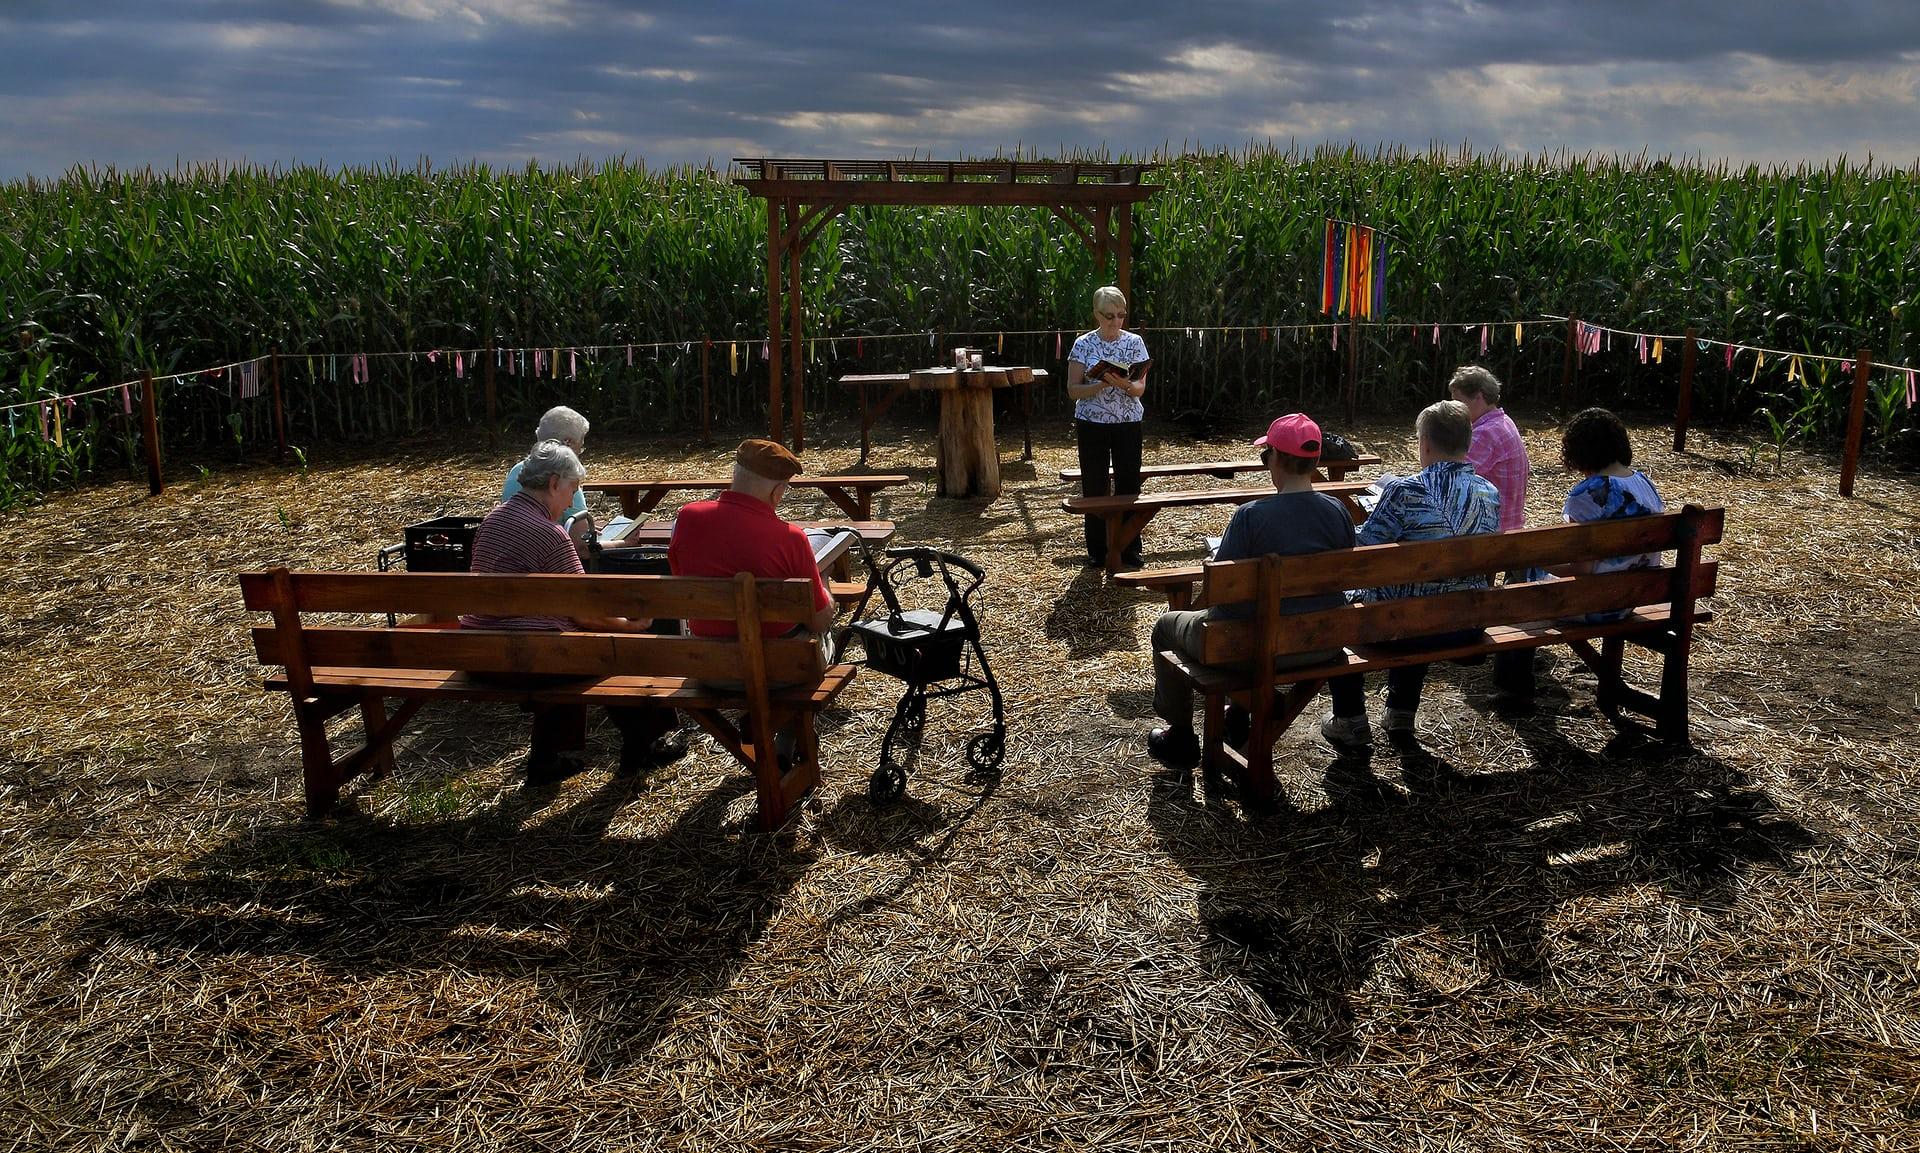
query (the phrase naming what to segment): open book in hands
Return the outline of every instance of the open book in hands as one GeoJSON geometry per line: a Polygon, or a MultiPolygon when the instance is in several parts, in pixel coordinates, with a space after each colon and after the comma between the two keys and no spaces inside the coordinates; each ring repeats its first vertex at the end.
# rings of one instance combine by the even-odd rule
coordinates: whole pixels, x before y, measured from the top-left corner
{"type": "Polygon", "coordinates": [[[1126,367],[1103,359],[1086,371],[1089,377],[1110,384],[1116,384],[1139,379],[1148,370],[1151,360],[1143,360],[1126,367]],[[1118,379],[1107,380],[1110,374],[1118,379]]]}

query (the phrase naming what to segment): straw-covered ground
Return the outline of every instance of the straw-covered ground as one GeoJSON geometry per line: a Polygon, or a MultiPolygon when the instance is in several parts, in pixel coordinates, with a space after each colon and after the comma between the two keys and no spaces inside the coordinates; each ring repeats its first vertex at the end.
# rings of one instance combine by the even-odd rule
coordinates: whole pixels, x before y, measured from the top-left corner
{"type": "MultiPolygon", "coordinates": [[[[1485,667],[1437,670],[1421,717],[1427,772],[1377,754],[1374,786],[1324,790],[1328,751],[1304,730],[1282,741],[1286,808],[1263,818],[1147,759],[1150,603],[1077,565],[1078,529],[1057,507],[1072,441],[1052,429],[995,502],[936,501],[922,484],[882,502],[904,542],[939,542],[986,564],[988,646],[1008,694],[1009,752],[998,782],[968,782],[961,748],[985,697],[936,704],[906,801],[876,810],[865,790],[897,682],[864,673],[823,735],[827,784],[781,834],[752,833],[750,780],[710,745],[635,781],[596,770],[548,791],[520,786],[526,718],[509,708],[432,706],[409,731],[394,777],[354,793],[336,822],[305,824],[288,703],[259,691],[233,573],[262,565],[364,569],[405,524],[441,511],[484,511],[511,456],[464,439],[294,467],[174,464],[174,488],[154,500],[135,482],[94,486],[0,518],[3,764],[0,785],[0,1148],[740,1148],[1913,1149],[1920,1139],[1920,769],[1915,760],[1919,484],[1869,467],[1854,500],[1839,499],[1831,460],[1762,456],[1710,435],[1679,456],[1651,424],[1635,442],[1667,498],[1729,507],[1717,620],[1703,629],[1693,677],[1694,753],[1611,739],[1583,670],[1563,650],[1546,657],[1540,714],[1511,721],[1488,711],[1485,667]]],[[[600,478],[715,469],[728,447],[596,435],[587,462],[600,478]]],[[[1567,486],[1550,422],[1523,420],[1537,464],[1529,513],[1550,520],[1567,486]]],[[[1150,562],[1190,561],[1226,514],[1217,508],[1153,523],[1150,562]]],[[[872,467],[926,475],[927,429],[908,417],[877,448],[872,467]]],[[[1160,429],[1149,459],[1239,455],[1249,431],[1197,440],[1160,429]]],[[[1414,467],[1399,419],[1353,430],[1398,473],[1414,467]]],[[[814,469],[850,468],[855,448],[830,430],[814,469]]],[[[596,719],[593,746],[604,764],[616,738],[596,719]]]]}

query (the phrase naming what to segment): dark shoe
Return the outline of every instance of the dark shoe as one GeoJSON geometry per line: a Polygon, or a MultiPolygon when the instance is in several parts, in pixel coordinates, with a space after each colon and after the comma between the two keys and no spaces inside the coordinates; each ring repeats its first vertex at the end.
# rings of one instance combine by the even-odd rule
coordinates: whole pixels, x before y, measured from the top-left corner
{"type": "Polygon", "coordinates": [[[1082,567],[1089,568],[1099,568],[1104,566],[1104,558],[1090,554],[1086,554],[1081,560],[1082,567]]]}
{"type": "Polygon", "coordinates": [[[1524,693],[1505,690],[1496,690],[1489,700],[1489,707],[1497,714],[1508,717],[1523,717],[1532,715],[1537,711],[1533,692],[1524,693]]]}
{"type": "Polygon", "coordinates": [[[529,753],[524,766],[527,784],[531,786],[544,786],[558,783],[583,771],[586,766],[586,758],[583,752],[576,750],[553,752],[536,750],[529,753]]]}
{"type": "Polygon", "coordinates": [[[1123,552],[1121,560],[1123,565],[1134,568],[1144,567],[1144,557],[1141,550],[1135,549],[1123,552]]]}
{"type": "Polygon", "coordinates": [[[686,754],[688,746],[688,734],[683,730],[673,730],[643,745],[636,746],[630,742],[623,742],[617,775],[630,776],[676,761],[686,754]]]}
{"type": "Polygon", "coordinates": [[[1226,742],[1236,747],[1243,747],[1250,737],[1251,727],[1251,711],[1230,703],[1225,706],[1223,731],[1226,742]]]}
{"type": "Polygon", "coordinates": [[[1169,726],[1151,730],[1146,741],[1149,753],[1163,763],[1176,768],[1192,768],[1200,762],[1200,750],[1198,740],[1191,728],[1176,728],[1169,726]]]}

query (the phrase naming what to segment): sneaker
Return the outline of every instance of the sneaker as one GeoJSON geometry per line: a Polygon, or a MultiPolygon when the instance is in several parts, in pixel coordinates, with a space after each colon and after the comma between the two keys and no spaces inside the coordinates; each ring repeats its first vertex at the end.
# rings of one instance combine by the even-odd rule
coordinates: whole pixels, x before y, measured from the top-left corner
{"type": "Polygon", "coordinates": [[[1365,715],[1346,717],[1330,715],[1321,721],[1320,730],[1322,737],[1337,750],[1344,752],[1359,752],[1372,747],[1372,733],[1365,715]]]}
{"type": "Polygon", "coordinates": [[[1387,708],[1384,713],[1382,726],[1390,739],[1401,739],[1412,738],[1416,735],[1415,722],[1416,710],[1387,708]]]}
{"type": "Polygon", "coordinates": [[[1197,738],[1191,728],[1176,728],[1169,726],[1151,730],[1146,743],[1150,754],[1167,765],[1178,768],[1190,768],[1196,766],[1200,759],[1200,750],[1197,738]]]}

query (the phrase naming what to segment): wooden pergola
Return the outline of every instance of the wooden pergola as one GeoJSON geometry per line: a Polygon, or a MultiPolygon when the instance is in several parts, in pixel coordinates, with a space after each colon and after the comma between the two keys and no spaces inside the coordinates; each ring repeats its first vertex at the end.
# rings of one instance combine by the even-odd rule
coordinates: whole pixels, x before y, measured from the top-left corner
{"type": "Polygon", "coordinates": [[[1104,276],[1109,254],[1118,256],[1114,282],[1129,295],[1133,205],[1153,195],[1160,186],[1140,183],[1153,164],[1108,164],[1044,161],[968,161],[964,162],[734,158],[741,172],[734,182],[767,202],[768,237],[769,379],[770,438],[786,439],[780,384],[785,367],[792,409],[792,443],[796,451],[804,447],[804,358],[802,354],[801,270],[803,254],[828,221],[855,205],[918,206],[1045,207],[1066,222],[1093,253],[1097,272],[1104,276]]]}

